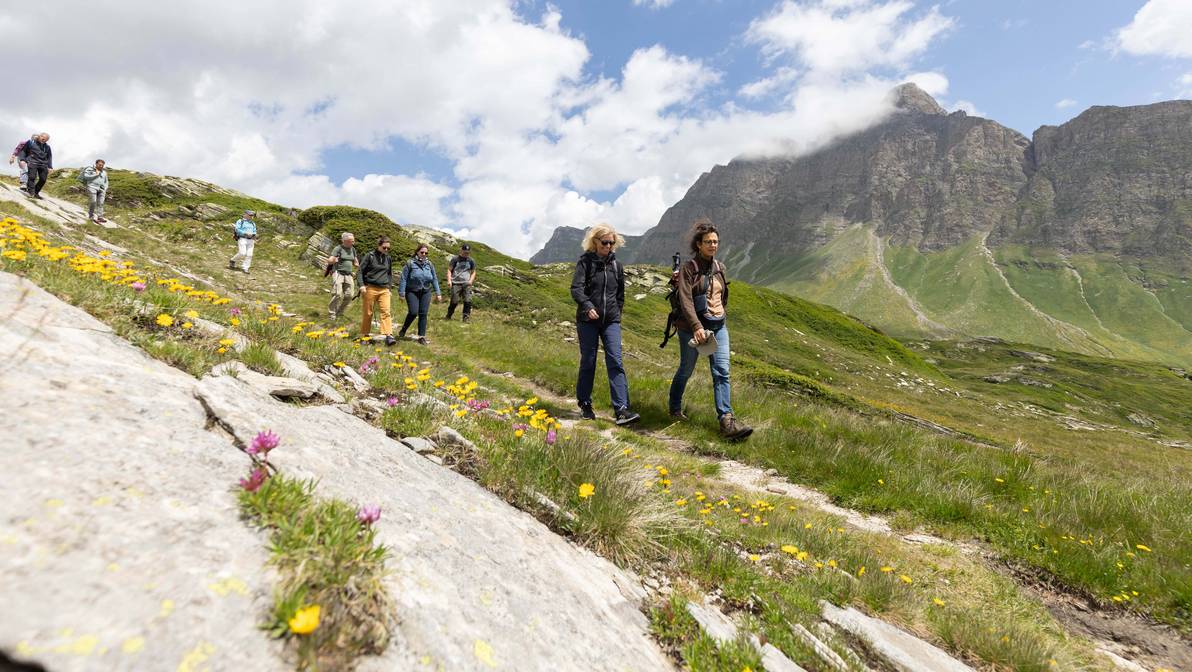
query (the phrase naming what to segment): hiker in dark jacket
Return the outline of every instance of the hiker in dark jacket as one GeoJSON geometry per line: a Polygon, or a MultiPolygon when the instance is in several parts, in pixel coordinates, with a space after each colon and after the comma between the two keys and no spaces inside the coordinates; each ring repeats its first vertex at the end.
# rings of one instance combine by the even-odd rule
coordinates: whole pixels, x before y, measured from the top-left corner
{"type": "Polygon", "coordinates": [[[48,178],[48,174],[52,167],[52,150],[48,144],[49,134],[45,133],[39,133],[27,142],[18,154],[18,159],[26,164],[28,172],[26,184],[26,192],[31,198],[41,199],[40,192],[48,178]]]}
{"type": "Polygon", "coordinates": [[[728,285],[724,265],[714,258],[719,246],[719,234],[712,221],[702,217],[693,223],[690,246],[694,257],[681,266],[675,279],[680,309],[675,321],[680,349],[680,362],[671,384],[669,396],[669,411],[672,419],[687,420],[682,408],[682,400],[685,388],[699,358],[697,347],[714,338],[717,348],[709,356],[715,403],[722,436],[733,441],[749,437],[753,430],[735,420],[730,401],[730,349],[727,322],[728,285]]]}
{"type": "Polygon", "coordinates": [[[390,289],[393,283],[392,259],[389,253],[391,245],[389,237],[381,236],[376,249],[364,257],[360,264],[358,285],[362,288],[362,318],[360,335],[363,339],[370,336],[374,304],[379,307],[381,333],[385,338],[386,345],[392,346],[396,341],[392,334],[390,289]]]}
{"type": "Polygon", "coordinates": [[[596,419],[592,404],[592,394],[599,346],[603,343],[607,373],[609,378],[610,397],[618,426],[638,421],[641,417],[630,410],[628,383],[622,361],[621,334],[621,320],[625,291],[624,268],[615,258],[615,248],[624,244],[624,239],[609,224],[598,224],[587,231],[583,244],[584,253],[577,262],[571,285],[571,296],[577,304],[576,322],[580,352],[580,363],[576,386],[576,395],[583,419],[596,419]]]}
{"type": "Polygon", "coordinates": [[[465,243],[460,246],[458,255],[453,257],[448,263],[448,282],[450,294],[450,300],[445,319],[451,320],[457,306],[462,300],[463,306],[462,321],[468,322],[471,315],[473,286],[477,272],[476,260],[471,257],[470,245],[465,243]]]}
{"type": "Polygon", "coordinates": [[[431,291],[433,290],[436,302],[441,301],[442,297],[437,275],[433,264],[429,260],[429,247],[423,243],[415,250],[415,255],[403,268],[400,280],[399,294],[407,304],[407,314],[398,338],[403,338],[416,317],[418,321],[418,336],[416,340],[423,344],[427,343],[426,335],[427,317],[431,300],[431,291]]]}

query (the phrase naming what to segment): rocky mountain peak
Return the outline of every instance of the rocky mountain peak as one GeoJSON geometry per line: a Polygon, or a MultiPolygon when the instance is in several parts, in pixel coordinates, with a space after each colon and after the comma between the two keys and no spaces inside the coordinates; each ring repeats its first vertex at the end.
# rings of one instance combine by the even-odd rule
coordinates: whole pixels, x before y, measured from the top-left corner
{"type": "Polygon", "coordinates": [[[937,115],[944,115],[948,113],[934,99],[917,85],[911,82],[907,82],[896,87],[889,93],[896,108],[903,111],[937,115]]]}

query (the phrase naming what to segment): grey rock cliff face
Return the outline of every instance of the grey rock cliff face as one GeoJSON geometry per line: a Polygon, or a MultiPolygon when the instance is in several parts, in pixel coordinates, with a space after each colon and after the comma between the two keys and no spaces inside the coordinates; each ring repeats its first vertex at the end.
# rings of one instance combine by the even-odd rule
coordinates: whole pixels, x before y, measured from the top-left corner
{"type": "Polygon", "coordinates": [[[1192,101],[1171,101],[1136,107],[1093,107],[1061,126],[1043,126],[1034,133],[1030,181],[1018,207],[1018,216],[994,232],[990,242],[1035,245],[1070,253],[1101,252],[1142,257],[1185,259],[1192,253],[1192,101]]]}
{"type": "Polygon", "coordinates": [[[665,263],[676,248],[686,248],[684,236],[693,219],[708,216],[722,229],[722,256],[746,278],[765,283],[765,266],[816,250],[851,223],[876,224],[878,234],[896,244],[931,251],[947,249],[987,233],[990,245],[1020,244],[1050,248],[1064,252],[1090,252],[1187,259],[1192,249],[1192,101],[1175,101],[1128,108],[1094,107],[1062,126],[1039,128],[1032,140],[993,121],[945,111],[913,83],[895,89],[896,111],[886,121],[812,154],[792,159],[736,160],[705,173],[643,238],[635,256],[639,262],[665,263]]]}
{"type": "Polygon", "coordinates": [[[743,247],[763,241],[771,257],[808,251],[826,243],[851,222],[879,223],[879,234],[924,250],[943,249],[1008,222],[1014,217],[1017,196],[1027,182],[1029,142],[1024,136],[995,122],[959,113],[948,114],[912,83],[896,90],[897,110],[885,122],[814,153],[797,159],[735,160],[700,177],[684,198],[664,214],[657,226],[646,233],[639,249],[639,261],[664,262],[694,219],[706,215],[720,227],[724,241],[722,253],[728,260],[740,259],[743,247]]]}

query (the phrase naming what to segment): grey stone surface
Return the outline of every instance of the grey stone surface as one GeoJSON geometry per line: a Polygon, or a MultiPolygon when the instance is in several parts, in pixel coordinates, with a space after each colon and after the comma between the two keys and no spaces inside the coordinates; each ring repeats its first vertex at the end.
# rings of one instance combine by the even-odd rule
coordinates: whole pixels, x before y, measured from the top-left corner
{"type": "MultiPolygon", "coordinates": [[[[7,201],[16,203],[31,213],[37,216],[68,228],[86,224],[87,220],[87,210],[73,203],[42,193],[42,200],[32,200],[15,186],[0,182],[0,201],[7,201]]],[[[117,228],[113,222],[104,226],[108,228],[117,228]]]]}
{"type": "MultiPolygon", "coordinates": [[[[427,659],[429,669],[460,670],[670,670],[670,663],[649,638],[647,621],[639,609],[640,592],[625,588],[633,581],[608,562],[563,540],[528,514],[520,512],[471,481],[418,456],[371,425],[329,406],[295,407],[260,394],[233,377],[206,377],[197,384],[197,393],[211,411],[242,441],[250,441],[256,432],[270,427],[281,434],[282,443],[270,456],[284,473],[319,480],[319,493],[383,507],[377,527],[379,541],[392,549],[390,587],[401,621],[391,656],[404,651],[418,660],[427,659]]],[[[384,660],[368,662],[373,669],[402,669],[384,667],[384,660]]]]}
{"type": "Polygon", "coordinates": [[[903,672],[974,672],[971,667],[953,658],[942,650],[888,623],[865,615],[853,608],[841,609],[825,601],[820,601],[822,615],[828,622],[864,641],[870,649],[885,659],[890,665],[903,672]]]}
{"type": "Polygon", "coordinates": [[[441,426],[431,438],[439,445],[452,446],[457,446],[472,451],[476,450],[475,446],[471,441],[449,426],[441,426]]]}
{"type": "Polygon", "coordinates": [[[0,651],[17,661],[35,663],[55,671],[177,669],[185,660],[208,670],[292,670],[279,658],[279,647],[256,628],[271,600],[272,580],[266,570],[266,538],[240,521],[232,488],[247,471],[248,461],[225,436],[204,430],[206,415],[191,393],[194,379],[149,357],[116,336],[103,324],[16,276],[0,272],[0,433],[5,439],[0,455],[0,603],[0,651]]]}
{"type": "MultiPolygon", "coordinates": [[[[739,632],[735,623],[718,609],[708,605],[688,602],[686,607],[687,611],[707,635],[718,643],[723,644],[737,640],[739,632]]],[[[779,649],[768,643],[763,644],[756,636],[750,635],[747,640],[760,653],[764,667],[769,672],[807,672],[788,658],[779,649]]]]}
{"type": "Polygon", "coordinates": [[[318,393],[319,388],[314,384],[293,378],[264,375],[258,372],[246,369],[237,375],[240,380],[260,391],[281,399],[294,398],[309,399],[318,393]]]}
{"type": "Polygon", "coordinates": [[[434,453],[437,447],[433,441],[423,437],[406,437],[401,439],[401,443],[417,453],[420,454],[434,453]]]}
{"type": "Polygon", "coordinates": [[[283,436],[272,458],[288,474],[319,479],[318,493],[383,507],[378,539],[391,549],[389,585],[401,623],[386,654],[361,661],[361,670],[667,670],[672,666],[651,640],[635,580],[601,558],[571,544],[469,480],[405,450],[379,430],[332,407],[287,405],[231,376],[209,376],[200,381],[147,357],[90,317],[13,276],[0,273],[0,362],[0,416],[7,447],[0,454],[0,489],[6,496],[0,523],[0,651],[18,661],[41,664],[52,670],[132,670],[163,669],[268,670],[292,669],[257,626],[270,601],[272,581],[266,570],[266,539],[239,520],[233,493],[236,481],[247,472],[248,460],[221,429],[207,430],[209,411],[242,442],[269,427],[283,436]]]}
{"type": "Polygon", "coordinates": [[[838,672],[849,672],[849,667],[842,657],[800,623],[796,623],[792,628],[792,632],[807,645],[815,651],[816,655],[830,667],[838,672]]]}

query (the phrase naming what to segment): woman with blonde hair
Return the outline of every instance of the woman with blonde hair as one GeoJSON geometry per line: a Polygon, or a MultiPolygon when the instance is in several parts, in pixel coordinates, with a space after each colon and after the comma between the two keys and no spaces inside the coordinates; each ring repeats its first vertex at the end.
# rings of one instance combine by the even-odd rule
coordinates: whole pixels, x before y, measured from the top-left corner
{"type": "Polygon", "coordinates": [[[598,348],[603,344],[611,398],[617,425],[626,425],[637,421],[641,417],[630,410],[628,384],[622,361],[621,340],[621,318],[624,301],[624,267],[615,259],[615,249],[626,242],[610,224],[602,223],[589,228],[583,242],[584,253],[577,262],[571,286],[571,294],[577,305],[576,321],[580,354],[580,363],[576,387],[576,395],[583,419],[595,419],[591,398],[594,382],[598,348]]]}

